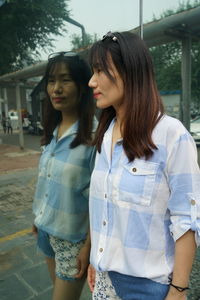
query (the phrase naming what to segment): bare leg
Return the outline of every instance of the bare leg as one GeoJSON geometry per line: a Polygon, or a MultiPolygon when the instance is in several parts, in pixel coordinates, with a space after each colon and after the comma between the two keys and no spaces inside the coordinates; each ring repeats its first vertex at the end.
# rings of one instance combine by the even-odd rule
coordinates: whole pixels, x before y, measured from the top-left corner
{"type": "Polygon", "coordinates": [[[61,280],[60,278],[56,277],[55,283],[54,287],[53,300],[78,300],[81,294],[82,289],[85,282],[85,277],[82,279],[75,281],[71,281],[61,280]]]}
{"type": "Polygon", "coordinates": [[[55,274],[55,260],[54,258],[46,257],[45,257],[48,268],[50,275],[50,276],[54,285],[56,277],[55,274]]]}

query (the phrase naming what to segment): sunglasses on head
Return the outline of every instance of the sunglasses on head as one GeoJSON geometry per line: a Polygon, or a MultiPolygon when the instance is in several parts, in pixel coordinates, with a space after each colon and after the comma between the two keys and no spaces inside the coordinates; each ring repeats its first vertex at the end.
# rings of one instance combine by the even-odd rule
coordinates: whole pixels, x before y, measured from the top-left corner
{"type": "Polygon", "coordinates": [[[115,42],[117,42],[117,38],[110,30],[108,33],[103,36],[102,41],[107,40],[105,39],[110,38],[115,42]]]}
{"type": "Polygon", "coordinates": [[[64,57],[71,57],[79,55],[75,52],[69,51],[64,52],[66,51],[60,51],[62,52],[57,52],[49,54],[48,59],[48,61],[59,56],[64,57]]]}

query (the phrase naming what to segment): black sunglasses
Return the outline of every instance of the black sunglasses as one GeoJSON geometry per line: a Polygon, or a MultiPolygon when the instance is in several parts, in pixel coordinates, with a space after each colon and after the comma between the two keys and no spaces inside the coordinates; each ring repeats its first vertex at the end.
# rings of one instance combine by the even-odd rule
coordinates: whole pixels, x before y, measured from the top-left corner
{"type": "Polygon", "coordinates": [[[108,33],[103,36],[102,41],[103,41],[108,38],[110,38],[115,42],[117,42],[117,38],[110,30],[108,33]]]}
{"type": "Polygon", "coordinates": [[[48,61],[54,58],[59,56],[64,57],[71,57],[79,55],[75,52],[69,51],[63,52],[65,51],[60,51],[62,52],[57,52],[49,54],[48,59],[48,61]]]}

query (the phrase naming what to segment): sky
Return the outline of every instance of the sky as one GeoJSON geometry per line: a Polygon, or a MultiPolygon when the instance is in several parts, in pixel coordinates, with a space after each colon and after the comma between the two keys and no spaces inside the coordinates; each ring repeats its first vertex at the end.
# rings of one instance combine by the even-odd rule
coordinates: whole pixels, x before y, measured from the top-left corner
{"type": "MultiPolygon", "coordinates": [[[[119,31],[130,30],[139,26],[139,4],[140,0],[71,0],[67,1],[70,12],[70,17],[84,26],[87,33],[91,34],[95,34],[100,38],[109,31],[119,31]]],[[[154,14],[158,19],[162,13],[168,9],[174,10],[178,7],[180,2],[186,2],[183,0],[143,0],[143,19],[144,23],[152,21],[154,14]]],[[[66,22],[67,33],[64,33],[64,37],[52,37],[56,40],[53,44],[54,47],[52,52],[63,51],[68,51],[72,48],[70,41],[73,34],[81,34],[81,29],[78,27],[66,22]]],[[[47,59],[47,54],[42,51],[41,54],[42,59],[47,59]]]]}

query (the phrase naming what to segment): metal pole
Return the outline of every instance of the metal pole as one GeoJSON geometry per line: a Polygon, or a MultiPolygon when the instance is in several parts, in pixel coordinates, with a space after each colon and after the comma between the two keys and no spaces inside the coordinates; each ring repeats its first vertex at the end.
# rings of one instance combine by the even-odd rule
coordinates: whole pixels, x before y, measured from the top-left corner
{"type": "Polygon", "coordinates": [[[19,134],[19,141],[20,149],[23,150],[24,150],[24,141],[23,130],[22,123],[21,108],[21,104],[20,89],[20,85],[17,81],[16,86],[16,98],[17,104],[18,118],[19,134]]]}
{"type": "Polygon", "coordinates": [[[86,34],[84,26],[78,22],[69,17],[68,17],[66,21],[80,28],[81,28],[82,36],[82,40],[83,46],[85,46],[86,38],[86,34]]]}
{"type": "Polygon", "coordinates": [[[6,119],[8,116],[8,104],[7,89],[5,88],[3,88],[3,92],[4,104],[4,108],[6,119]]]}
{"type": "Polygon", "coordinates": [[[140,21],[140,36],[142,40],[143,38],[143,0],[140,0],[139,9],[140,13],[139,14],[140,18],[139,23],[140,21]]]}
{"type": "Polygon", "coordinates": [[[82,34],[82,41],[83,47],[86,46],[86,35],[85,28],[83,27],[81,28],[82,34]]]}
{"type": "Polygon", "coordinates": [[[182,86],[182,102],[181,100],[182,108],[182,121],[185,126],[189,131],[190,129],[190,112],[191,92],[191,37],[182,40],[182,61],[181,66],[182,86]]]}

